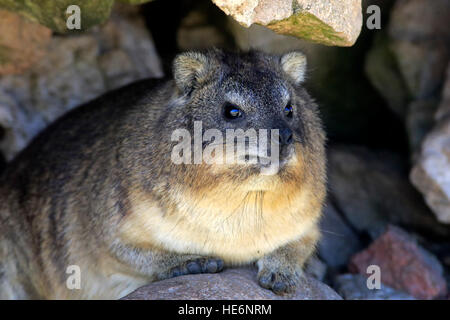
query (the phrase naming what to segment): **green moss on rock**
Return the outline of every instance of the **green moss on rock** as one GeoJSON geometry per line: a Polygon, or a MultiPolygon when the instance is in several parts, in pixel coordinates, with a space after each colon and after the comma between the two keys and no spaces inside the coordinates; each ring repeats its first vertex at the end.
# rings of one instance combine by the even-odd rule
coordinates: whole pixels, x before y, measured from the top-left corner
{"type": "Polygon", "coordinates": [[[83,31],[95,25],[102,23],[108,19],[114,0],[32,0],[0,0],[0,8],[2,8],[19,13],[34,21],[35,21],[59,33],[66,33],[71,31],[67,29],[66,22],[69,15],[65,12],[70,5],[78,5],[81,10],[81,27],[83,31]]]}
{"type": "Polygon", "coordinates": [[[327,45],[346,46],[351,46],[351,44],[342,33],[337,32],[331,27],[323,22],[312,14],[305,12],[300,12],[283,20],[271,22],[267,27],[278,33],[295,36],[296,37],[305,39],[313,42],[327,45]]]}

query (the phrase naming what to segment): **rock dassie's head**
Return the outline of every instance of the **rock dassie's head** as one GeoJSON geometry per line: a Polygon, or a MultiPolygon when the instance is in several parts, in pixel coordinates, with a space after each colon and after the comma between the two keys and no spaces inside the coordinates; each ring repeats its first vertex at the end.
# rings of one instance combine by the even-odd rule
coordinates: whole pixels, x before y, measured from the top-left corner
{"type": "Polygon", "coordinates": [[[268,181],[272,186],[275,178],[277,181],[301,179],[306,171],[323,176],[323,155],[324,135],[317,112],[317,107],[303,87],[306,70],[306,58],[301,52],[291,52],[280,56],[254,51],[243,53],[232,53],[219,50],[212,50],[201,52],[190,52],[181,54],[175,58],[173,69],[175,83],[179,93],[179,100],[183,106],[177,118],[182,119],[187,130],[194,135],[190,150],[181,152],[176,154],[190,153],[185,163],[197,163],[197,177],[227,180],[242,183],[247,180],[256,188],[263,188],[268,181]],[[195,137],[195,130],[202,133],[200,137],[195,137]],[[202,155],[196,157],[194,153],[201,150],[202,155]],[[198,165],[199,157],[203,157],[202,165],[198,165]],[[203,140],[196,145],[195,138],[203,140]],[[318,170],[313,169],[316,161],[318,170]]]}

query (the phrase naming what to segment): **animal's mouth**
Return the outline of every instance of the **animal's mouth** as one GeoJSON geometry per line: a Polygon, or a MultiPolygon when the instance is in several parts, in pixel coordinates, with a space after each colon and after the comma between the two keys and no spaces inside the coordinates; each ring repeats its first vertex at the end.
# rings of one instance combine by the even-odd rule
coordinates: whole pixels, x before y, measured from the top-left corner
{"type": "Polygon", "coordinates": [[[285,167],[294,159],[294,148],[287,148],[282,150],[279,154],[275,155],[271,155],[256,153],[251,153],[242,155],[238,157],[238,164],[248,165],[258,170],[259,173],[266,175],[274,175],[279,173],[285,167]]]}
{"type": "Polygon", "coordinates": [[[248,154],[240,156],[237,159],[238,164],[258,165],[259,166],[269,166],[272,164],[278,163],[278,157],[274,158],[270,157],[266,155],[254,154],[248,154]]]}
{"type": "Polygon", "coordinates": [[[253,176],[257,175],[272,176],[279,174],[296,161],[294,144],[288,145],[276,145],[275,149],[273,146],[266,148],[259,148],[258,145],[248,145],[244,148],[239,148],[237,147],[226,149],[226,145],[223,146],[223,153],[213,155],[213,160],[219,160],[205,163],[209,164],[213,164],[214,170],[218,172],[224,170],[231,170],[241,177],[246,176],[253,176]],[[219,155],[218,159],[214,159],[216,155],[219,155]],[[231,152],[227,153],[229,149],[231,152]]]}

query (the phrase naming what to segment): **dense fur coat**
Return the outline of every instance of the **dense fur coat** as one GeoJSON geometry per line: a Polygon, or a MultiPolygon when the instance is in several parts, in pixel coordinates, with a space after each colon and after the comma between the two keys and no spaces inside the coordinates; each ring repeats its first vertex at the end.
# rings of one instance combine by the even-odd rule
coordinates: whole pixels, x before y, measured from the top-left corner
{"type": "Polygon", "coordinates": [[[43,298],[47,299],[94,298],[119,298],[148,282],[188,273],[217,272],[226,266],[254,263],[258,266],[258,280],[262,286],[280,293],[292,291],[300,280],[302,265],[312,252],[319,237],[318,223],[325,194],[325,173],[324,136],[316,105],[303,88],[306,60],[301,53],[293,52],[279,57],[256,52],[242,53],[226,53],[218,50],[180,54],[174,61],[174,80],[145,80],[114,91],[70,112],[45,130],[11,163],[1,178],[0,189],[0,299],[43,298]],[[203,129],[216,128],[224,132],[229,128],[286,129],[292,134],[282,166],[277,174],[264,176],[257,174],[253,165],[174,164],[170,159],[175,142],[171,140],[172,131],[179,128],[192,129],[195,121],[202,121],[203,129]],[[81,273],[81,289],[69,289],[66,284],[68,278],[67,267],[77,265],[81,273]],[[224,118],[223,107],[226,103],[238,106],[246,116],[236,121],[224,118]],[[293,107],[288,119],[284,110],[288,103],[293,107]]]}

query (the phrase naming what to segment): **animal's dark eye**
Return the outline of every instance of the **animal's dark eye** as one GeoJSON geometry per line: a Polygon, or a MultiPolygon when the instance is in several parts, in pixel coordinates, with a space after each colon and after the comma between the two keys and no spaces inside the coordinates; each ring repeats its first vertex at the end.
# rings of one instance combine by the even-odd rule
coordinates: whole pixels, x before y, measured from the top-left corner
{"type": "Polygon", "coordinates": [[[285,106],[284,110],[285,116],[289,118],[292,118],[293,114],[293,108],[291,104],[292,103],[289,103],[285,106]]]}
{"type": "Polygon", "coordinates": [[[227,104],[224,108],[224,115],[226,118],[231,120],[236,119],[242,117],[243,113],[243,112],[240,108],[236,106],[231,104],[227,104]]]}

